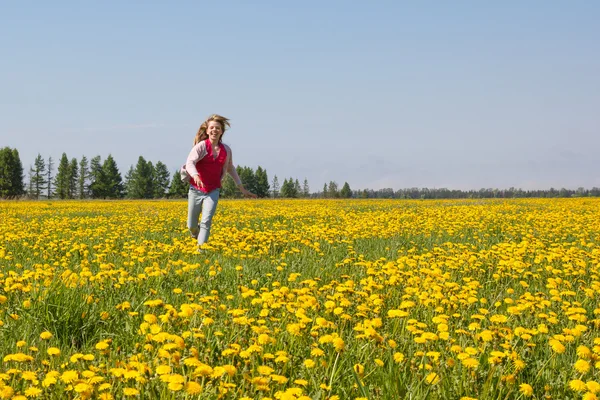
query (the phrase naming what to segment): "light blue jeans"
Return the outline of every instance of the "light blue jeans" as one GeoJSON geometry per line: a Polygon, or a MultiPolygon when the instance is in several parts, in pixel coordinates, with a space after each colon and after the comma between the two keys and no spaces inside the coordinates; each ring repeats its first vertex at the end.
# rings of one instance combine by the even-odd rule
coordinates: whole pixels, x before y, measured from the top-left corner
{"type": "Polygon", "coordinates": [[[208,193],[204,193],[191,186],[188,193],[188,216],[187,225],[192,237],[197,238],[198,244],[201,245],[207,242],[209,237],[213,217],[216,211],[220,193],[220,189],[216,189],[208,193]],[[202,214],[199,225],[198,223],[200,214],[202,214]]]}

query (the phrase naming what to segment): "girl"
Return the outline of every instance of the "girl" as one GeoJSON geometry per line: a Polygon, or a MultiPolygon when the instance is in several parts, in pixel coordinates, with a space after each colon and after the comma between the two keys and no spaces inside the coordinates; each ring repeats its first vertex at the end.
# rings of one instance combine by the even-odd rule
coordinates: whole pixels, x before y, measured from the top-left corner
{"type": "Polygon", "coordinates": [[[228,118],[214,114],[201,124],[194,141],[194,146],[190,152],[184,167],[185,171],[182,175],[190,181],[190,188],[188,194],[188,216],[187,225],[192,237],[197,238],[198,246],[208,242],[212,220],[215,213],[219,197],[222,179],[229,173],[244,196],[254,198],[258,197],[244,188],[232,160],[232,153],[230,147],[222,143],[222,137],[226,129],[230,124],[228,118]],[[200,213],[202,213],[202,217],[198,225],[200,213]]]}

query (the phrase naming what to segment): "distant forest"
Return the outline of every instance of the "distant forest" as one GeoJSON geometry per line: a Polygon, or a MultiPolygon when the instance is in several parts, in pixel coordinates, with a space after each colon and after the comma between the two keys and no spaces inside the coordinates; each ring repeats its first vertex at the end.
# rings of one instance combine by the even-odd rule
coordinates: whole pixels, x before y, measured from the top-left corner
{"type": "MultiPolygon", "coordinates": [[[[64,152],[57,162],[52,157],[44,158],[39,154],[27,170],[24,169],[17,149],[5,147],[0,150],[0,198],[56,199],[141,199],[186,198],[189,186],[180,179],[179,171],[170,172],[161,160],[154,163],[140,156],[135,166],[131,165],[123,177],[114,159],[110,154],[103,160],[99,155],[88,160],[86,156],[69,159],[64,152]]],[[[517,188],[502,189],[488,188],[467,191],[443,188],[416,188],[398,189],[388,188],[376,190],[352,190],[346,181],[340,188],[335,181],[326,182],[320,191],[311,191],[306,177],[301,184],[297,178],[289,177],[280,182],[276,174],[270,180],[266,170],[259,166],[255,169],[244,166],[238,166],[237,171],[245,187],[262,198],[358,198],[415,199],[518,198],[535,198],[600,197],[600,188],[587,189],[582,187],[574,190],[564,188],[541,190],[524,190],[517,188]]],[[[221,189],[221,196],[225,198],[238,198],[242,197],[231,177],[227,176],[221,189]]]]}

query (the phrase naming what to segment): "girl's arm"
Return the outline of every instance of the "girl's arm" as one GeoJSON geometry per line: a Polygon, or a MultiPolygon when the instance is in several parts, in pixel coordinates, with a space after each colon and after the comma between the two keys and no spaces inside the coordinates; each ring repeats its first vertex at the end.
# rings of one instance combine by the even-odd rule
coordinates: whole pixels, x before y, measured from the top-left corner
{"type": "Polygon", "coordinates": [[[198,186],[202,187],[202,183],[200,181],[198,172],[196,168],[196,163],[200,160],[205,157],[207,153],[206,146],[205,142],[203,141],[194,146],[191,150],[187,158],[185,166],[187,172],[195,182],[198,186]]]}

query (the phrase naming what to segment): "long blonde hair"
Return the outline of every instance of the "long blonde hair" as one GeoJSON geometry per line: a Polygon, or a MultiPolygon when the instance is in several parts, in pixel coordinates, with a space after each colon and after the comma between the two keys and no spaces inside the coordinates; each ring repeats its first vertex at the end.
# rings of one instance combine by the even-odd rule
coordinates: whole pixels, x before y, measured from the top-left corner
{"type": "MultiPolygon", "coordinates": [[[[218,122],[221,125],[223,134],[224,134],[226,129],[230,126],[229,119],[225,117],[221,116],[217,114],[213,114],[204,121],[201,125],[195,137],[194,142],[194,146],[204,140],[208,139],[208,135],[206,132],[209,122],[214,121],[218,122]]],[[[220,143],[222,139],[222,135],[218,142],[220,143]]]]}

